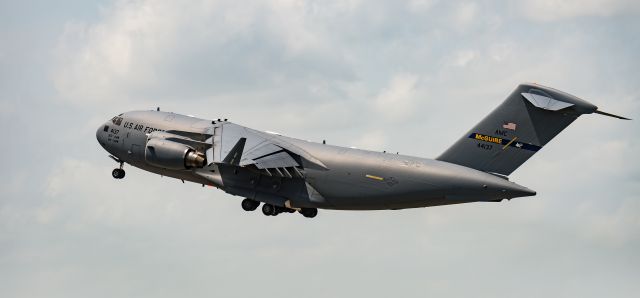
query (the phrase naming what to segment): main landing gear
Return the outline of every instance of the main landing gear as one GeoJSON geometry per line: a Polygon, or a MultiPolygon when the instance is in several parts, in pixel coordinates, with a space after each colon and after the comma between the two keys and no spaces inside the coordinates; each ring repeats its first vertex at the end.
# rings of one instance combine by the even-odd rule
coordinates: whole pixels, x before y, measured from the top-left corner
{"type": "Polygon", "coordinates": [[[257,208],[260,204],[260,202],[254,200],[248,199],[244,199],[241,204],[243,210],[248,211],[253,211],[257,209],[257,208]]]}
{"type": "Polygon", "coordinates": [[[312,218],[316,216],[318,212],[316,208],[303,208],[299,211],[304,217],[311,218],[312,218]]]}
{"type": "MultiPolygon", "coordinates": [[[[263,204],[261,209],[263,214],[266,216],[276,216],[281,213],[293,213],[297,210],[293,209],[274,205],[265,203],[263,204]]],[[[255,211],[260,204],[261,203],[255,200],[246,198],[242,201],[241,205],[244,211],[255,211]]],[[[316,208],[303,208],[297,211],[303,215],[303,216],[308,218],[312,218],[316,216],[318,212],[316,208]]]]}
{"type": "Polygon", "coordinates": [[[123,168],[124,161],[121,160],[112,155],[108,156],[120,164],[119,168],[114,169],[112,172],[112,177],[115,179],[121,179],[125,177],[125,171],[123,168]]]}

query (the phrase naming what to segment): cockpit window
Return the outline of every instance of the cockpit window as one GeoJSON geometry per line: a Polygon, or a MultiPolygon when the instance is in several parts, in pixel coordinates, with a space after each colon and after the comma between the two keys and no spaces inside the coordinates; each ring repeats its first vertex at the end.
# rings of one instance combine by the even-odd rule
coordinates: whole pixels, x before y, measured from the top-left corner
{"type": "Polygon", "coordinates": [[[123,118],[119,116],[117,116],[111,119],[112,123],[113,123],[118,126],[120,126],[122,122],[123,118]]]}
{"type": "Polygon", "coordinates": [[[109,128],[109,126],[105,125],[103,129],[104,132],[108,132],[109,128]]]}

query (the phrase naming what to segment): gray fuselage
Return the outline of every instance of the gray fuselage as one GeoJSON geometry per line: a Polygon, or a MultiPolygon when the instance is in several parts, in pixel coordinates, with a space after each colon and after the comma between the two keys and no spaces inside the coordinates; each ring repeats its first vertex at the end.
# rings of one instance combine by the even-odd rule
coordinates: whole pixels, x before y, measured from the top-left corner
{"type": "Polygon", "coordinates": [[[353,210],[401,209],[482,201],[496,201],[518,197],[535,195],[534,191],[509,181],[504,177],[446,162],[429,159],[322,144],[254,130],[230,122],[208,120],[161,111],[135,111],[124,113],[105,123],[97,130],[96,137],[103,148],[118,159],[143,170],[170,177],[205,185],[213,185],[231,194],[246,197],[277,205],[298,207],[353,210]],[[153,165],[146,161],[150,150],[146,148],[150,136],[157,132],[179,132],[182,136],[187,135],[210,137],[211,150],[208,154],[207,170],[195,168],[187,169],[169,169],[153,165]],[[301,176],[290,175],[286,169],[275,170],[279,175],[253,167],[250,161],[244,161],[248,164],[230,165],[221,161],[240,137],[248,140],[243,155],[266,140],[294,156],[300,156],[300,163],[301,176]],[[258,138],[257,145],[248,146],[253,138],[258,138]],[[221,137],[214,136],[219,129],[221,137]]]}

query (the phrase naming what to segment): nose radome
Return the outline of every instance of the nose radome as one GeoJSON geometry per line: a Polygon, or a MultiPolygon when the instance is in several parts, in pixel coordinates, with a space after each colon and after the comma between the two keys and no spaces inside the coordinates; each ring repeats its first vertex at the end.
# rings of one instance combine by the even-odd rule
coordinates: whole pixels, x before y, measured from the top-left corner
{"type": "Polygon", "coordinates": [[[99,126],[96,132],[96,138],[97,140],[103,148],[105,146],[104,137],[104,124],[100,126],[99,126]]]}

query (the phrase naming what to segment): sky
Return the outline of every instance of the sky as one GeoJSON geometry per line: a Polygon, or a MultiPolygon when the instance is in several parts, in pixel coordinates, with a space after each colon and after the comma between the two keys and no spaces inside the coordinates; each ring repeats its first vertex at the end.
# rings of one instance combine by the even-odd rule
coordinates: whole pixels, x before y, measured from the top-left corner
{"type": "Polygon", "coordinates": [[[440,154],[505,99],[520,82],[535,82],[562,90],[598,105],[602,110],[640,120],[640,2],[620,0],[438,1],[285,0],[269,1],[89,1],[0,1],[0,125],[3,129],[0,180],[0,294],[5,297],[280,297],[470,297],[636,297],[640,290],[640,127],[638,120],[626,121],[585,114],[510,176],[511,180],[537,191],[537,196],[496,203],[481,203],[392,211],[322,211],[312,220],[296,215],[264,216],[259,212],[247,213],[240,208],[241,199],[214,189],[161,177],[128,166],[125,180],[113,180],[110,172],[116,165],[95,140],[95,130],[105,121],[124,111],[156,108],[211,119],[224,118],[249,127],[332,144],[432,158],[440,154]]]}

